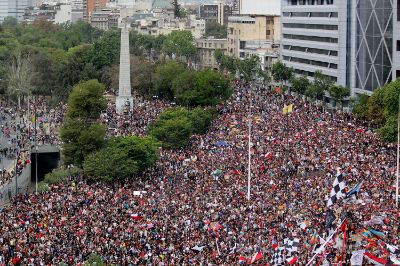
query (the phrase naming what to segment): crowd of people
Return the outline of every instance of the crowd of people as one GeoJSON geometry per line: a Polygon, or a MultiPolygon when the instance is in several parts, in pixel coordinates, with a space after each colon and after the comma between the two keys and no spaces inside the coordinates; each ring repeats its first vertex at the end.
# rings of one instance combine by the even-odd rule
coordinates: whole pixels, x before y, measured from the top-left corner
{"type": "MultiPolygon", "coordinates": [[[[0,265],[61,265],[80,265],[93,253],[100,255],[107,264],[130,265],[237,265],[242,258],[250,259],[257,252],[263,256],[253,265],[285,265],[273,263],[273,256],[286,239],[299,239],[298,250],[293,252],[299,265],[304,265],[313,257],[315,249],[328,238],[329,231],[326,226],[327,214],[336,218],[336,227],[346,216],[348,221],[345,231],[350,235],[345,253],[342,245],[330,243],[311,265],[326,261],[330,266],[343,260],[348,265],[352,249],[364,249],[378,257],[390,256],[381,243],[400,246],[400,217],[394,201],[394,187],[396,163],[395,145],[382,143],[376,134],[351,115],[339,112],[325,112],[321,106],[310,104],[299,98],[277,93],[264,87],[253,87],[237,81],[233,96],[218,107],[219,114],[206,134],[193,136],[189,144],[182,150],[160,150],[160,158],[152,169],[148,169],[140,178],[120,181],[112,184],[96,183],[79,176],[53,186],[47,193],[20,196],[0,212],[0,265]],[[356,198],[341,199],[327,209],[327,200],[337,172],[341,173],[349,188],[363,180],[361,189],[356,198]],[[248,156],[249,122],[251,122],[251,162],[250,199],[247,198],[248,180],[248,156]],[[377,239],[364,232],[370,227],[382,235],[377,239]],[[293,112],[283,115],[282,108],[288,104],[294,104],[293,112]]],[[[134,106],[133,115],[117,116],[112,105],[101,118],[118,135],[133,134],[144,135],[147,124],[155,119],[159,113],[170,105],[159,100],[143,101],[134,106]]],[[[345,234],[338,229],[335,239],[340,240],[345,234]]]]}
{"type": "Polygon", "coordinates": [[[174,106],[174,104],[162,99],[155,97],[150,101],[147,100],[139,95],[136,95],[134,101],[134,109],[130,112],[124,112],[120,115],[116,110],[115,104],[109,103],[105,112],[101,114],[100,121],[107,125],[107,134],[110,136],[119,136],[128,135],[145,136],[147,132],[147,126],[156,119],[161,112],[170,107],[174,106]]]}
{"type": "Polygon", "coordinates": [[[10,182],[15,175],[15,171],[19,176],[26,165],[30,163],[29,153],[30,148],[35,142],[35,136],[37,136],[37,142],[38,146],[47,144],[52,145],[60,145],[57,131],[63,120],[66,107],[64,104],[58,104],[55,108],[50,108],[45,97],[37,97],[36,101],[30,101],[29,106],[22,108],[17,112],[16,108],[9,108],[6,102],[0,102],[1,139],[0,146],[0,162],[2,162],[0,181],[0,193],[2,187],[10,182]]]}

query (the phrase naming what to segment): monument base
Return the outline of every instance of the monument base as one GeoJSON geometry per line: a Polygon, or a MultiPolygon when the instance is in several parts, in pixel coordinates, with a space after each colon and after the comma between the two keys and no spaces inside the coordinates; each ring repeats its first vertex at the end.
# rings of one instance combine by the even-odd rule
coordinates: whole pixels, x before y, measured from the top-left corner
{"type": "Polygon", "coordinates": [[[131,96],[117,96],[116,99],[116,110],[118,114],[121,114],[125,112],[129,112],[133,110],[133,97],[131,96]]]}

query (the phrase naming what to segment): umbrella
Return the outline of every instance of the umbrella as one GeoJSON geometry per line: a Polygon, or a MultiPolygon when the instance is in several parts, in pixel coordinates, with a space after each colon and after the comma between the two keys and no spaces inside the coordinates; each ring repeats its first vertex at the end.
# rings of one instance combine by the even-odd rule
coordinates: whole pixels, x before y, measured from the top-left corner
{"type": "Polygon", "coordinates": [[[220,147],[225,147],[229,146],[227,142],[223,141],[219,141],[217,142],[213,145],[220,147]]]}

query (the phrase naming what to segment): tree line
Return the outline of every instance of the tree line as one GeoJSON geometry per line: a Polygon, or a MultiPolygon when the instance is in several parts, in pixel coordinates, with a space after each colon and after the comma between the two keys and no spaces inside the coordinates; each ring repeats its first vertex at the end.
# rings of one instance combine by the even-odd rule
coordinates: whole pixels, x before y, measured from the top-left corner
{"type": "MultiPolygon", "coordinates": [[[[17,23],[16,19],[8,17],[0,26],[0,87],[0,94],[6,96],[12,100],[23,100],[32,94],[37,95],[51,96],[55,102],[66,100],[74,85],[82,81],[96,79],[105,85],[107,90],[116,90],[115,80],[118,80],[118,72],[120,41],[120,35],[119,30],[101,31],[84,22],[70,23],[56,25],[43,19],[37,19],[31,24],[17,23]]],[[[158,60],[163,60],[167,57],[176,57],[182,61],[186,62],[191,60],[196,52],[193,42],[193,37],[190,32],[183,31],[172,33],[166,36],[146,36],[134,32],[130,32],[130,50],[132,54],[144,59],[148,62],[154,62],[158,60]]]]}

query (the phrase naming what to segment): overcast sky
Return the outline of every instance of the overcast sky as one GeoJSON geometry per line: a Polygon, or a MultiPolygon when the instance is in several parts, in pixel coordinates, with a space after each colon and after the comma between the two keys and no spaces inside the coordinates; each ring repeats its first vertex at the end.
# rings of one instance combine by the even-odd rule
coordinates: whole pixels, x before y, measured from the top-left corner
{"type": "Polygon", "coordinates": [[[280,9],[281,4],[281,0],[242,0],[243,7],[242,8],[242,14],[260,14],[275,15],[279,15],[281,14],[280,9]]]}

